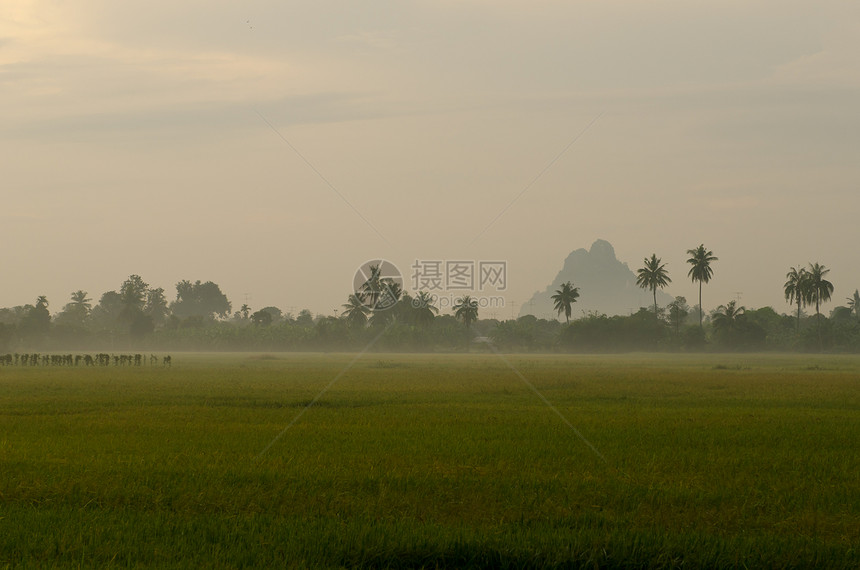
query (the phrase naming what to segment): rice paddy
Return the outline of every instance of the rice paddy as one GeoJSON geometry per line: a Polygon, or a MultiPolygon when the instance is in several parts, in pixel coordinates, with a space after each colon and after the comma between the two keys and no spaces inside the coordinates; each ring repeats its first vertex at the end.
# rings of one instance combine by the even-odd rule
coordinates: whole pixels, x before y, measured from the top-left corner
{"type": "Polygon", "coordinates": [[[174,354],[172,367],[41,367],[0,369],[0,567],[366,567],[648,568],[707,567],[855,568],[860,563],[860,358],[853,356],[765,355],[632,355],[610,356],[532,355],[270,354],[174,354]]]}

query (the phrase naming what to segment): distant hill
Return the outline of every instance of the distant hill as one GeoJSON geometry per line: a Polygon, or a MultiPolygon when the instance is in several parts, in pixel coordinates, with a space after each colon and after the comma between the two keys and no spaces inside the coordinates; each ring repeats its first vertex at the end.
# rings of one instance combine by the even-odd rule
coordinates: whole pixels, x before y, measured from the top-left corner
{"type": "MultiPolygon", "coordinates": [[[[527,303],[522,306],[520,316],[531,314],[538,317],[557,316],[551,298],[564,282],[571,281],[574,286],[579,288],[580,297],[573,306],[572,318],[578,318],[590,312],[602,313],[608,315],[626,315],[638,311],[640,307],[651,307],[654,301],[650,291],[639,288],[636,284],[636,275],[626,264],[617,259],[612,245],[607,241],[599,239],[591,245],[590,250],[580,249],[573,251],[566,259],[563,267],[548,287],[543,291],[536,292],[527,303]]],[[[658,290],[657,295],[658,305],[664,306],[673,301],[674,297],[658,290]]]]}

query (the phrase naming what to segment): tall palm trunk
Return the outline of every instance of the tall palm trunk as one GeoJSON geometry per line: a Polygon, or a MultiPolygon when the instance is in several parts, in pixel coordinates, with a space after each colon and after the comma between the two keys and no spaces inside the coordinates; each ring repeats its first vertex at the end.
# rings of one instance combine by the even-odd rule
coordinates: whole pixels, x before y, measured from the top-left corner
{"type": "Polygon", "coordinates": [[[801,301],[800,297],[798,297],[797,306],[798,304],[797,321],[797,332],[799,333],[800,322],[801,316],[801,301]]]}
{"type": "Polygon", "coordinates": [[[699,284],[700,282],[699,291],[699,308],[700,326],[703,330],[703,318],[702,295],[702,282],[700,279],[699,284]]]}
{"type": "Polygon", "coordinates": [[[816,293],[815,301],[816,299],[816,310],[817,330],[819,341],[819,350],[822,351],[823,349],[823,343],[821,333],[821,320],[819,308],[820,299],[820,295],[816,293]]]}

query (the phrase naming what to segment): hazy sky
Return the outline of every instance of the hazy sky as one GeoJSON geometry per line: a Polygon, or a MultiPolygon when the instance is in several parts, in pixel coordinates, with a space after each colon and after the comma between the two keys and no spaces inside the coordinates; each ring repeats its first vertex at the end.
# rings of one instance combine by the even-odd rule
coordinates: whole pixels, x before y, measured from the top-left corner
{"type": "Polygon", "coordinates": [[[173,298],[180,279],[216,281],[238,309],[247,295],[251,306],[330,313],[346,301],[355,269],[367,259],[389,258],[409,276],[414,260],[507,260],[509,303],[520,304],[551,281],[571,251],[605,238],[634,270],[653,252],[666,261],[674,282],[667,292],[694,300],[697,289],[686,276],[685,251],[703,243],[720,258],[705,293],[706,309],[740,296],[742,305],[790,311],[781,294],[788,266],[816,261],[827,265],[840,304],[860,283],[860,2],[849,1],[533,1],[477,0],[314,2],[185,0],[4,0],[0,9],[0,240],[0,307],[30,303],[44,293],[58,311],[74,289],[86,289],[95,300],[134,272],[173,298]]]}

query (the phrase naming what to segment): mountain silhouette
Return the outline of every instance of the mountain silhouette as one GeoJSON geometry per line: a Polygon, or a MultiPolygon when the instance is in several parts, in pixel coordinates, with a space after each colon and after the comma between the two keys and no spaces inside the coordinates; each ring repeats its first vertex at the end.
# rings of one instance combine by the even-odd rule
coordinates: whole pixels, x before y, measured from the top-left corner
{"type": "MultiPolygon", "coordinates": [[[[541,318],[556,318],[558,314],[551,298],[564,282],[570,281],[574,287],[578,287],[580,295],[576,303],[572,305],[572,318],[579,318],[589,313],[594,312],[609,315],[627,315],[637,311],[642,307],[653,307],[653,298],[650,290],[640,288],[636,284],[636,274],[624,263],[617,259],[612,244],[599,238],[591,246],[590,250],[578,249],[568,255],[560,272],[545,290],[536,292],[527,303],[523,304],[519,316],[531,314],[541,318]]],[[[657,304],[664,307],[675,299],[658,289],[657,294],[657,304]]]]}

